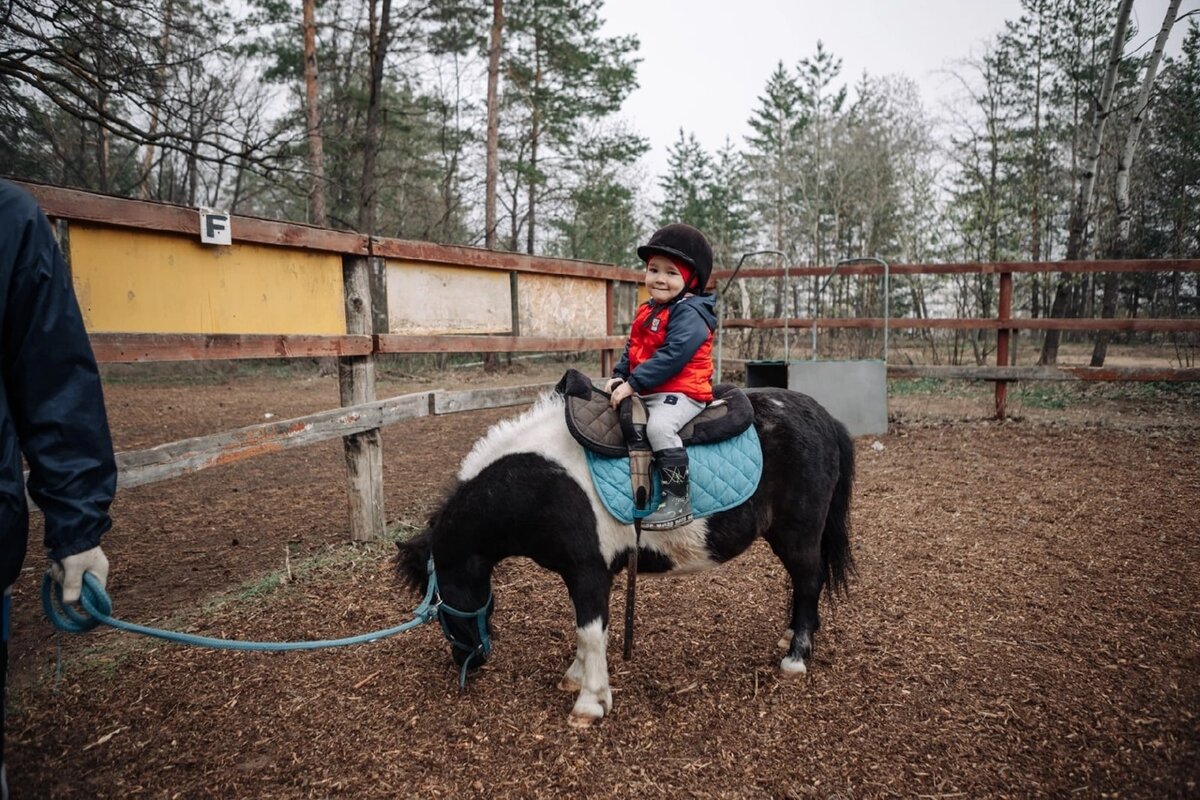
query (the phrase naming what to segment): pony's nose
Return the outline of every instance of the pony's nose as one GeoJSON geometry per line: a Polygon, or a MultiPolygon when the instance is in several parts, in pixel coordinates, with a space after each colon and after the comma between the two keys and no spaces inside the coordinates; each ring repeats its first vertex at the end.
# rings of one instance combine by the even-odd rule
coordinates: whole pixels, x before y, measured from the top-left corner
{"type": "Polygon", "coordinates": [[[468,651],[458,648],[452,648],[452,655],[455,665],[460,668],[469,661],[467,671],[472,672],[485,664],[488,658],[480,646],[473,651],[468,651]]]}

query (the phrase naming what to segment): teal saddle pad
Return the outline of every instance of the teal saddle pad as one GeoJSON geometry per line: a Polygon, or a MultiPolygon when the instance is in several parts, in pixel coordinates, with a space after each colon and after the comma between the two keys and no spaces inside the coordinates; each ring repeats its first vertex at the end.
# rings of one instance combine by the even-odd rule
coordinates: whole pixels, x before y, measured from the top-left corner
{"type": "MultiPolygon", "coordinates": [[[[755,428],[751,426],[738,436],[715,443],[688,447],[691,501],[695,518],[699,519],[737,506],[749,499],[757,487],[761,476],[763,463],[760,443],[755,428]]],[[[652,468],[652,498],[645,510],[636,509],[632,495],[629,457],[605,457],[586,449],[587,460],[596,490],[607,511],[620,522],[630,524],[652,512],[661,502],[661,480],[657,470],[652,468]]]]}

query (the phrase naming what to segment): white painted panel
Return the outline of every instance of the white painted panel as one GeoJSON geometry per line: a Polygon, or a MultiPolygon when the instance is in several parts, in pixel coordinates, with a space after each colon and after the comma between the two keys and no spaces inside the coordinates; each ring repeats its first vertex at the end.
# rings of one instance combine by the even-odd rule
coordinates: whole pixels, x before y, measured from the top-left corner
{"type": "Polygon", "coordinates": [[[426,264],[388,259],[386,269],[389,328],[390,333],[413,335],[508,333],[512,332],[512,305],[509,273],[502,271],[426,264]]]}
{"type": "Polygon", "coordinates": [[[600,337],[606,335],[606,282],[602,280],[521,273],[518,278],[518,292],[520,331],[522,336],[573,337],[600,337]]]}

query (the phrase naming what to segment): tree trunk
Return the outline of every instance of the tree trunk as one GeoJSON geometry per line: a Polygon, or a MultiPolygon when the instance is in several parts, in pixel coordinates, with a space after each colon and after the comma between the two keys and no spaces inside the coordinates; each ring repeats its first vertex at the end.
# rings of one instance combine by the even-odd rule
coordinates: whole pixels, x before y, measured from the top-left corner
{"type": "MultiPolygon", "coordinates": [[[[1083,253],[1086,227],[1093,195],[1105,124],[1111,112],[1111,102],[1124,46],[1126,30],[1133,0],[1121,0],[1118,10],[1115,28],[1111,42],[1108,60],[1100,94],[1091,110],[1089,145],[1081,172],[1079,189],[1074,200],[1069,219],[1066,261],[1079,260],[1083,253]]],[[[1049,330],[1046,334],[1039,363],[1044,365],[1056,363],[1060,335],[1059,331],[1049,330]]],[[[1066,294],[1069,290],[1069,279],[1066,273],[1061,273],[1057,284],[1051,313],[1056,316],[1066,304],[1066,294]]]]}
{"type": "Polygon", "coordinates": [[[155,147],[152,143],[159,125],[163,96],[165,89],[167,60],[170,48],[170,37],[173,6],[172,0],[165,0],[164,5],[163,29],[160,44],[160,62],[156,71],[156,81],[150,109],[150,118],[147,137],[148,141],[144,148],[141,181],[138,194],[144,200],[151,199],[150,183],[155,147]]]}
{"type": "MultiPolygon", "coordinates": [[[[1116,173],[1116,196],[1117,228],[1111,251],[1111,258],[1123,259],[1126,254],[1131,224],[1131,207],[1129,185],[1129,174],[1153,85],[1164,49],[1180,6],[1180,0],[1171,0],[1155,43],[1155,48],[1147,65],[1134,108],[1134,116],[1122,151],[1119,155],[1116,173]]],[[[1110,273],[1105,276],[1102,317],[1112,319],[1115,315],[1118,293],[1118,273],[1110,273]]],[[[1099,331],[1097,335],[1090,366],[1103,366],[1111,333],[1107,331],[1099,331]]]]}
{"type": "Polygon", "coordinates": [[[320,123],[318,68],[316,49],[315,0],[303,0],[304,54],[304,63],[307,135],[309,168],[309,222],[323,227],[327,226],[326,199],[324,166],[323,139],[320,123]]]}
{"type": "Polygon", "coordinates": [[[1072,207],[1068,233],[1067,260],[1078,260],[1082,255],[1087,221],[1093,196],[1105,125],[1111,113],[1111,103],[1124,46],[1125,36],[1133,0],[1121,0],[1100,95],[1091,109],[1090,132],[1089,144],[1081,174],[1080,186],[1072,207]]]}
{"type": "Polygon", "coordinates": [[[195,207],[198,188],[198,169],[199,155],[198,151],[201,139],[201,124],[196,120],[200,112],[194,108],[189,111],[188,127],[190,135],[190,141],[188,145],[186,164],[186,204],[195,207]]]}
{"type": "Polygon", "coordinates": [[[530,171],[528,187],[527,233],[527,253],[533,256],[536,234],[536,203],[538,184],[537,178],[538,150],[540,132],[540,100],[539,96],[542,74],[541,62],[542,56],[542,32],[539,26],[535,32],[535,68],[531,90],[532,110],[530,145],[530,171]]]}
{"type": "Polygon", "coordinates": [[[387,51],[390,31],[390,16],[391,0],[383,0],[376,31],[376,0],[369,2],[369,56],[371,73],[363,151],[363,168],[360,189],[360,201],[358,217],[358,232],[370,235],[375,235],[376,215],[375,193],[377,185],[376,162],[380,144],[380,108],[381,104],[383,69],[387,51]]]}
{"type": "Polygon", "coordinates": [[[485,248],[495,249],[497,220],[498,130],[499,125],[498,90],[504,16],[503,7],[503,0],[493,0],[493,20],[490,32],[488,58],[486,160],[485,201],[485,248]]]}
{"type": "Polygon", "coordinates": [[[1041,138],[1042,73],[1043,67],[1043,14],[1042,3],[1037,6],[1038,31],[1034,96],[1033,168],[1033,183],[1031,195],[1031,236],[1030,259],[1035,263],[1041,261],[1041,239],[1042,235],[1041,202],[1042,181],[1041,176],[1041,161],[1042,157],[1041,138]]]}
{"type": "MultiPolygon", "coordinates": [[[[96,156],[97,164],[98,190],[103,193],[108,193],[110,189],[109,164],[110,156],[110,135],[107,129],[101,124],[97,124],[96,156]]],[[[101,90],[97,105],[100,117],[106,116],[108,109],[108,92],[101,90]]]]}

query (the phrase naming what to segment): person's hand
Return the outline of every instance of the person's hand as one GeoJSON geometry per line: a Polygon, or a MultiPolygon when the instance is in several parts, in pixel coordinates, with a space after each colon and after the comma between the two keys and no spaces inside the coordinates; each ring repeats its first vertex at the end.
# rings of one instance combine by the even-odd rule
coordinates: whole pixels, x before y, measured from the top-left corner
{"type": "Polygon", "coordinates": [[[619,377],[612,377],[607,380],[604,386],[604,392],[611,394],[613,391],[615,386],[624,382],[624,379],[619,377]]]}
{"type": "Polygon", "coordinates": [[[59,562],[51,562],[51,576],[63,587],[63,603],[76,603],[80,597],[84,572],[91,572],[98,580],[103,588],[106,584],[109,567],[109,562],[101,548],[99,546],[64,558],[59,562]]]}
{"type": "Polygon", "coordinates": [[[612,391],[610,400],[610,404],[613,409],[618,409],[621,402],[634,394],[634,391],[627,381],[623,381],[617,386],[612,391]]]}

